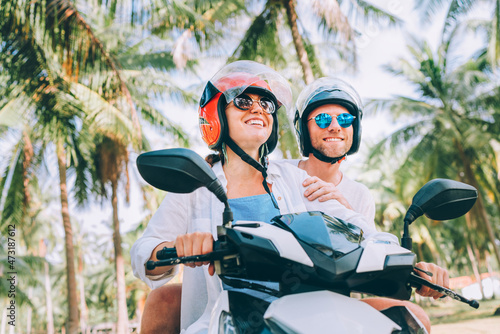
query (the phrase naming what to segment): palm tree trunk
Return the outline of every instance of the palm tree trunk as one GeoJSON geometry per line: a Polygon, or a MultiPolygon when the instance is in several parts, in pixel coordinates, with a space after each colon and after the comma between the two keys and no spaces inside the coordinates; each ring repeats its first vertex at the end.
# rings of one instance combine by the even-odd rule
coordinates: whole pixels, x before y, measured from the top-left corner
{"type": "Polygon", "coordinates": [[[51,293],[50,275],[49,270],[49,265],[47,261],[45,261],[44,264],[44,274],[45,284],[46,304],[47,332],[47,334],[54,334],[54,322],[52,302],[51,293]]]}
{"type": "Polygon", "coordinates": [[[81,309],[80,318],[80,326],[82,334],[86,333],[87,326],[88,320],[88,309],[85,298],[85,288],[83,270],[83,262],[82,247],[80,242],[80,245],[78,255],[78,275],[80,279],[79,283],[80,301],[80,311],[81,309]]]}
{"type": "Polygon", "coordinates": [[[496,69],[500,58],[500,1],[496,0],[495,3],[494,15],[493,15],[491,31],[491,36],[488,45],[488,57],[490,62],[493,66],[494,69],[496,69]]]}
{"type": "Polygon", "coordinates": [[[122,243],[118,215],[117,180],[112,180],[112,196],[113,218],[113,237],[115,256],[116,275],[117,285],[117,292],[118,314],[116,330],[116,334],[124,334],[128,332],[128,316],[126,300],[126,290],[124,266],[124,260],[122,252],[122,243]]]}
{"type": "Polygon", "coordinates": [[[293,41],[302,69],[305,83],[308,84],[312,83],[314,81],[314,77],[311,65],[309,61],[307,52],[304,46],[304,44],[298,28],[297,21],[297,14],[295,10],[295,0],[285,0],[284,5],[286,9],[288,21],[292,34],[293,41]]]}
{"type": "Polygon", "coordinates": [[[60,180],[61,202],[61,211],[65,236],[65,242],[67,273],[68,312],[67,331],[68,334],[78,334],[79,315],[75,266],[75,260],[73,240],[73,233],[70,220],[68,200],[66,173],[66,153],[62,143],[58,142],[56,147],[57,153],[60,180]]]}
{"type": "MultiPolygon", "coordinates": [[[[483,202],[481,192],[478,190],[478,198],[476,204],[475,204],[481,218],[484,223],[487,230],[488,235],[496,256],[499,266],[500,264],[500,251],[496,243],[496,238],[492,227],[486,212],[483,202]]],[[[481,189],[480,188],[477,181],[477,180],[471,167],[471,164],[469,159],[466,155],[463,148],[459,142],[455,141],[463,163],[466,181],[477,189],[481,189]]]]}

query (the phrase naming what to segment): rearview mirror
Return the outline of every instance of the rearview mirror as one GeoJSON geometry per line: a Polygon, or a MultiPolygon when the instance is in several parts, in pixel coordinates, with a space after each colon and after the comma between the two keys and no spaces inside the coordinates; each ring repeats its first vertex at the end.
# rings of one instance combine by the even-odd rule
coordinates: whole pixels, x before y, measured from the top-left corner
{"type": "Polygon", "coordinates": [[[162,190],[177,193],[189,193],[201,187],[206,187],[216,195],[223,203],[227,203],[227,197],[223,188],[220,182],[209,165],[203,158],[193,151],[185,148],[174,148],[143,153],[137,159],[137,166],[140,173],[146,182],[155,187],[162,190]]]}
{"type": "Polygon", "coordinates": [[[408,226],[424,213],[429,218],[435,220],[447,220],[457,218],[468,212],[474,205],[478,195],[477,190],[473,187],[467,184],[452,180],[446,179],[434,179],[425,184],[416,194],[413,198],[412,203],[405,216],[404,221],[404,232],[401,241],[401,245],[411,251],[412,245],[412,240],[409,236],[408,226]]]}
{"type": "Polygon", "coordinates": [[[421,215],[424,214],[429,218],[435,220],[447,220],[457,218],[463,215],[469,211],[475,203],[478,195],[475,188],[467,184],[452,180],[446,179],[434,179],[425,184],[417,193],[413,198],[411,207],[408,212],[412,211],[412,222],[421,215]]]}

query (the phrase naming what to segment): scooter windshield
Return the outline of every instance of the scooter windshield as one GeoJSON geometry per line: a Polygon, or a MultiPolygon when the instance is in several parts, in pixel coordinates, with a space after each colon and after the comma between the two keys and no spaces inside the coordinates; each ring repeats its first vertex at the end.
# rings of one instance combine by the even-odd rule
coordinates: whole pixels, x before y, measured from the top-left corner
{"type": "Polygon", "coordinates": [[[330,216],[318,211],[308,212],[293,214],[287,214],[273,218],[274,224],[281,227],[292,231],[296,238],[306,243],[330,257],[336,259],[358,248],[363,238],[363,232],[359,227],[330,216]]]}

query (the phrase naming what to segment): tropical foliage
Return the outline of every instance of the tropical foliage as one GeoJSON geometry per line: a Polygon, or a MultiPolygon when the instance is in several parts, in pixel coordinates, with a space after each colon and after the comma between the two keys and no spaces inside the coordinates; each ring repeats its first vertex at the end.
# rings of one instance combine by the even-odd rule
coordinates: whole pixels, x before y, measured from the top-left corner
{"type": "MultiPolygon", "coordinates": [[[[18,280],[24,283],[17,286],[18,332],[29,332],[35,327],[52,334],[66,327],[66,333],[81,333],[94,326],[112,326],[118,334],[138,324],[149,288],[132,275],[128,252],[161,200],[162,194],[146,186],[140,188],[133,162],[137,154],[152,147],[187,146],[197,143],[195,136],[176,122],[180,117],[161,105],[195,116],[196,103],[206,78],[216,70],[212,65],[239,59],[252,59],[274,67],[288,78],[296,93],[315,78],[340,73],[350,75],[358,63],[357,36],[365,24],[404,30],[404,22],[391,12],[364,1],[316,0],[221,1],[205,0],[145,1],[123,0],[0,0],[0,195],[0,244],[6,245],[8,226],[16,226],[16,268],[18,280]],[[79,216],[100,208],[108,210],[97,223],[79,216]],[[123,216],[127,203],[141,213],[137,221],[129,222],[123,216]]],[[[414,94],[370,101],[367,109],[392,115],[400,127],[372,148],[362,175],[377,200],[377,223],[380,229],[399,234],[405,209],[416,190],[432,178],[449,178],[472,184],[481,193],[476,207],[465,218],[441,223],[423,219],[411,226],[415,250],[421,259],[448,266],[453,275],[476,275],[500,268],[499,238],[500,230],[500,90],[498,73],[500,1],[426,1],[418,5],[422,20],[428,23],[446,8],[440,45],[433,48],[428,41],[414,38],[408,46],[408,56],[387,60],[386,71],[412,85],[414,94]],[[479,33],[481,44],[476,53],[460,58],[461,42],[472,33],[479,33]],[[474,8],[486,8],[488,20],[470,20],[470,14],[474,8]]],[[[286,158],[299,156],[287,115],[280,116],[280,150],[286,158]]],[[[9,264],[5,246],[0,251],[0,296],[8,296],[9,288],[5,275],[9,264]]],[[[8,326],[3,318],[0,331],[8,326]]]]}

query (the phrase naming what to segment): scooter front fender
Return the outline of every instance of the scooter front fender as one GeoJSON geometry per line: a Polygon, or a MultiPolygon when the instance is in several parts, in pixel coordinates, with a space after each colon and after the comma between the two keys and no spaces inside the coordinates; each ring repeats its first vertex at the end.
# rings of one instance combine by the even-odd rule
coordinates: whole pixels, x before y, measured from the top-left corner
{"type": "Polygon", "coordinates": [[[328,291],[318,291],[285,296],[272,302],[264,315],[267,324],[271,329],[280,328],[280,332],[308,334],[325,333],[348,334],[389,334],[396,330],[401,330],[400,326],[384,315],[369,305],[356,299],[347,297],[343,295],[328,291]]]}
{"type": "MultiPolygon", "coordinates": [[[[356,299],[347,297],[343,295],[328,291],[317,291],[284,296],[270,303],[262,319],[253,319],[253,321],[264,321],[272,333],[278,332],[308,334],[326,333],[347,334],[390,334],[402,328],[383,314],[367,304],[356,299]]],[[[229,292],[224,290],[220,295],[212,311],[208,334],[236,333],[231,328],[237,327],[237,323],[233,320],[229,300],[229,292]]]]}

